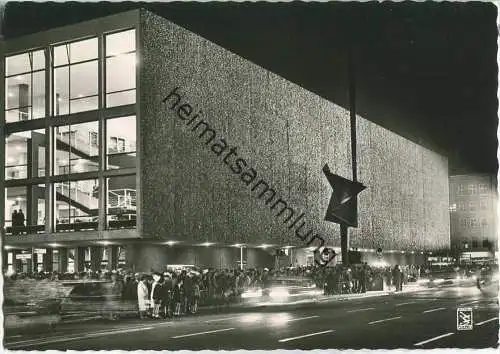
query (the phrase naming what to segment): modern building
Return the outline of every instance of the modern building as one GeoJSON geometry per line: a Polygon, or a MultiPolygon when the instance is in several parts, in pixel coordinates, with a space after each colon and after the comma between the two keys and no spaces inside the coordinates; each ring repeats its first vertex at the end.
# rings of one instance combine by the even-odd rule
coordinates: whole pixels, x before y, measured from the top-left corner
{"type": "Polygon", "coordinates": [[[356,117],[356,157],[351,152],[350,112],[148,11],[136,10],[2,42],[1,76],[5,79],[0,89],[6,103],[0,117],[2,129],[0,155],[4,157],[5,188],[1,188],[3,244],[3,265],[21,271],[41,270],[76,271],[124,266],[143,271],[162,268],[168,264],[193,264],[218,268],[266,266],[275,265],[275,249],[286,248],[281,265],[312,263],[312,249],[325,240],[324,246],[340,248],[340,226],[324,221],[332,190],[321,169],[326,163],[334,173],[352,180],[354,160],[360,181],[368,188],[359,195],[359,228],[349,230],[350,245],[364,252],[366,260],[376,259],[375,249],[382,248],[386,262],[423,262],[424,252],[450,247],[447,159],[361,117],[356,117]]]}
{"type": "Polygon", "coordinates": [[[488,258],[490,249],[494,250],[498,250],[498,202],[497,183],[496,176],[483,174],[478,174],[474,175],[460,175],[450,176],[450,213],[451,245],[452,249],[459,251],[463,261],[488,258]]]}

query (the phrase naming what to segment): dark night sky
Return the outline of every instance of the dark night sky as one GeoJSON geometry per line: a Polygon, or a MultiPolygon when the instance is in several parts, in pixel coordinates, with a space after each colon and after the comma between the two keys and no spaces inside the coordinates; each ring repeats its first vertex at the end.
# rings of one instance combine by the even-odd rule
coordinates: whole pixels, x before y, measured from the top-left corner
{"type": "Polygon", "coordinates": [[[362,116],[449,157],[450,173],[496,173],[497,169],[497,44],[496,7],[489,3],[345,3],[148,3],[143,4],[127,3],[17,3],[11,2],[6,5],[3,31],[6,39],[26,34],[141,7],[146,8],[338,104],[348,108],[348,54],[351,47],[356,65],[357,109],[362,116]]]}

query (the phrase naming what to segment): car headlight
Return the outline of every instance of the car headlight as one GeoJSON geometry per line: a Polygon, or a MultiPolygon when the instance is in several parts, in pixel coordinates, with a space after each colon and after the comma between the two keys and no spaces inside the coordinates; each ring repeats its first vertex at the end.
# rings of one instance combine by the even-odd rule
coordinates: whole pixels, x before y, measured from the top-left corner
{"type": "Polygon", "coordinates": [[[275,298],[279,298],[288,297],[289,295],[288,291],[286,289],[280,288],[275,288],[270,290],[270,297],[275,298]]]}
{"type": "Polygon", "coordinates": [[[258,289],[260,290],[250,290],[243,293],[241,294],[242,298],[252,298],[261,297],[262,295],[262,290],[258,289]]]}

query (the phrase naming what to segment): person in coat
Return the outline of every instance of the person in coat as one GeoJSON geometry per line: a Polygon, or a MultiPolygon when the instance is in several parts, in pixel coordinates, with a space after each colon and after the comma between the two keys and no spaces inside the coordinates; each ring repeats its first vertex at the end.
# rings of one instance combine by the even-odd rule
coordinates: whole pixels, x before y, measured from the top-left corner
{"type": "Polygon", "coordinates": [[[162,297],[161,294],[161,286],[160,281],[161,277],[159,273],[154,273],[153,276],[153,282],[151,288],[150,298],[152,310],[152,317],[155,318],[160,318],[159,313],[161,302],[162,297]]]}
{"type": "Polygon", "coordinates": [[[172,299],[173,299],[173,293],[172,295],[174,284],[170,273],[164,272],[163,276],[164,280],[162,287],[162,311],[166,319],[172,317],[172,310],[174,306],[172,299]]]}
{"type": "Polygon", "coordinates": [[[137,286],[137,298],[138,302],[139,314],[141,319],[144,319],[149,307],[149,295],[148,288],[146,284],[147,278],[144,274],[140,279],[140,280],[137,286]]]}
{"type": "Polygon", "coordinates": [[[179,279],[174,288],[173,295],[173,300],[175,304],[174,316],[180,316],[181,306],[182,300],[184,297],[184,291],[183,280],[179,279]]]}
{"type": "Polygon", "coordinates": [[[401,291],[402,291],[402,276],[401,271],[399,267],[399,265],[396,265],[394,269],[393,274],[394,283],[396,288],[396,292],[401,291]]]}

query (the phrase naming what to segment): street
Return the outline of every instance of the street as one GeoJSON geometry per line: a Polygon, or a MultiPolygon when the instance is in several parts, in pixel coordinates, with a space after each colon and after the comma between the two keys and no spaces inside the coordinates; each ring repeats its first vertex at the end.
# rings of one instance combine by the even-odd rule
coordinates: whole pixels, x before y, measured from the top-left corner
{"type": "Polygon", "coordinates": [[[211,315],[198,315],[170,321],[158,320],[126,320],[115,322],[80,323],[58,328],[49,335],[17,336],[3,339],[6,349],[31,350],[181,350],[294,349],[391,349],[398,348],[419,349],[442,348],[486,348],[496,346],[498,341],[498,301],[495,292],[484,293],[472,286],[452,286],[407,293],[330,302],[284,311],[262,311],[231,313],[211,315]],[[457,307],[469,307],[473,309],[474,330],[457,330],[457,307]]]}

